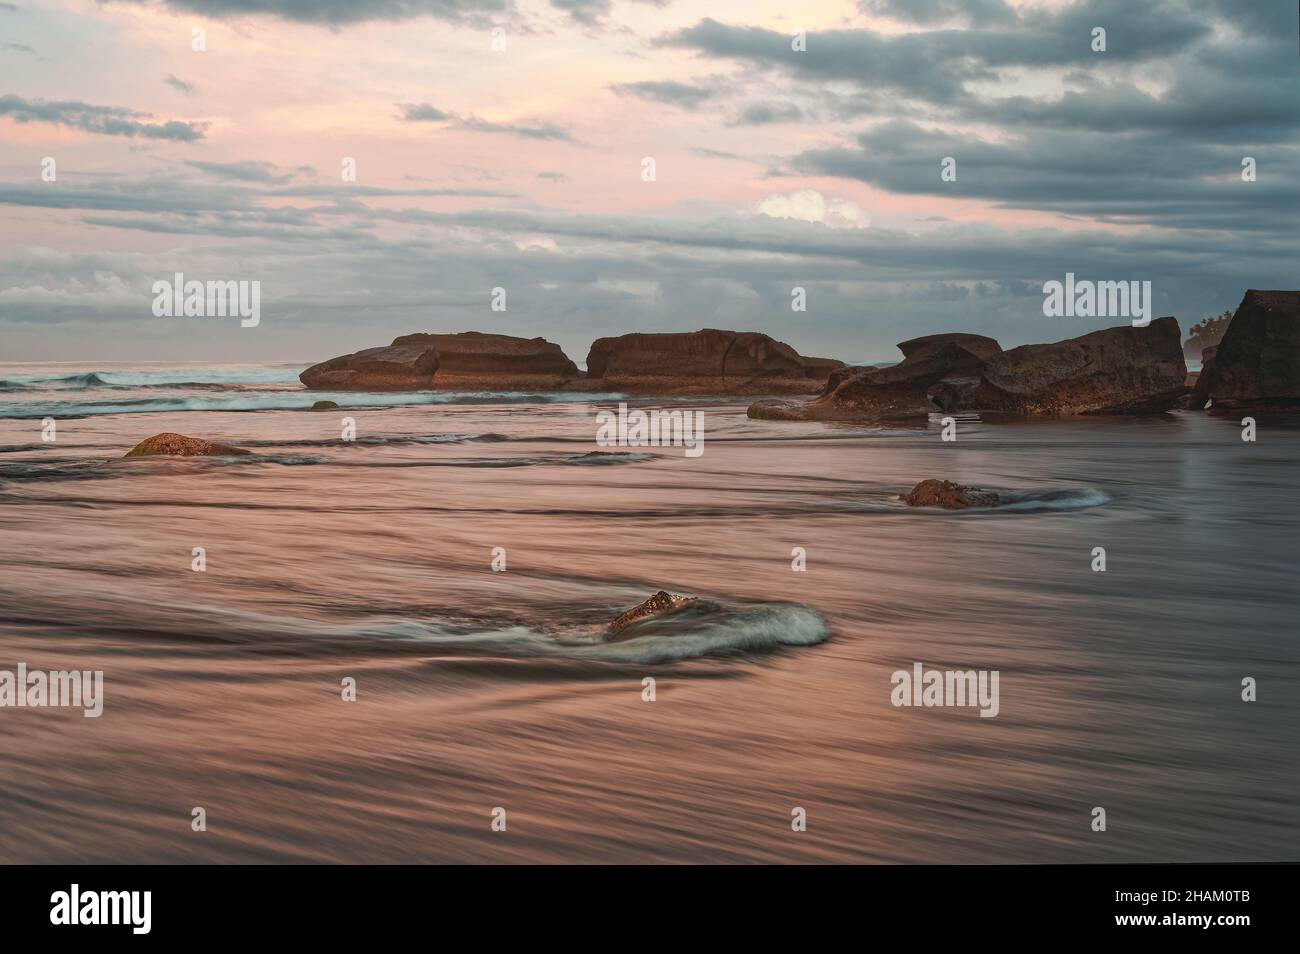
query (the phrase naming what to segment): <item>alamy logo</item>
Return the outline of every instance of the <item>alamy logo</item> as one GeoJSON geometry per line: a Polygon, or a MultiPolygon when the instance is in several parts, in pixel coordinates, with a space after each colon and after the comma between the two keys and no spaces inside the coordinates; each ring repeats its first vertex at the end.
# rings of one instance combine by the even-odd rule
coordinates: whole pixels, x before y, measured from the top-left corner
{"type": "Polygon", "coordinates": [[[81,891],[78,884],[73,883],[68,891],[54,892],[51,896],[50,923],[56,925],[130,925],[134,934],[148,934],[151,929],[151,891],[81,891]]]}
{"type": "Polygon", "coordinates": [[[1133,327],[1146,327],[1151,322],[1151,281],[1104,281],[1076,280],[1073,272],[1066,274],[1066,282],[1050,281],[1043,284],[1044,301],[1043,312],[1046,317],[1119,317],[1131,319],[1133,327]]]}
{"type": "Polygon", "coordinates": [[[260,322],[260,281],[186,281],[183,274],[178,272],[170,283],[165,280],[156,281],[152,287],[154,298],[152,309],[154,317],[241,317],[241,327],[256,327],[260,322]]]}
{"type": "Polygon", "coordinates": [[[704,412],[697,410],[653,410],[649,412],[638,409],[629,411],[626,403],[619,403],[618,412],[603,410],[597,413],[598,426],[596,440],[598,446],[629,446],[636,447],[659,446],[684,446],[686,457],[695,458],[702,455],[704,448],[704,412]]]}
{"type": "Polygon", "coordinates": [[[83,707],[83,717],[96,718],[103,713],[103,671],[29,671],[25,663],[20,663],[16,671],[0,670],[0,707],[83,707]]]}
{"type": "Polygon", "coordinates": [[[891,702],[896,707],[979,706],[981,717],[996,717],[1000,709],[999,696],[999,671],[978,670],[956,671],[925,670],[920,662],[915,662],[912,671],[898,670],[891,675],[891,682],[894,687],[891,693],[891,702]]]}

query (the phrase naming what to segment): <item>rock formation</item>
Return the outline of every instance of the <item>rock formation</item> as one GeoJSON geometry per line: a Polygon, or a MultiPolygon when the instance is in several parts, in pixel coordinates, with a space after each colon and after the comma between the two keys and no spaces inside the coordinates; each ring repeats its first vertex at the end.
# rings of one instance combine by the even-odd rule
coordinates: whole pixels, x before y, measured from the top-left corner
{"type": "Polygon", "coordinates": [[[397,337],[390,346],[368,349],[322,362],[303,371],[299,378],[307,388],[343,390],[400,390],[621,391],[652,394],[792,393],[813,395],[830,375],[845,365],[836,359],[803,357],[788,345],[761,333],[707,329],[693,333],[633,334],[598,339],[591,347],[586,375],[556,345],[541,338],[528,339],[475,332],[455,334],[413,334],[397,337]]]}
{"type": "Polygon", "coordinates": [[[234,456],[251,454],[248,450],[225,444],[187,436],[175,433],[167,432],[156,435],[141,442],[128,452],[124,457],[158,456],[162,455],[175,456],[234,456]]]}
{"type": "Polygon", "coordinates": [[[557,345],[542,338],[526,339],[504,335],[469,332],[458,334],[414,334],[398,337],[387,347],[367,349],[320,363],[303,371],[299,378],[307,388],[335,390],[520,390],[561,388],[580,376],[577,367],[557,345]]]}
{"type": "Polygon", "coordinates": [[[1270,291],[1248,290],[1217,347],[1203,352],[1203,367],[1190,401],[1191,408],[1200,409],[1211,399],[1215,410],[1300,410],[1300,291],[1270,291]]]}
{"type": "Polygon", "coordinates": [[[1174,408],[1186,395],[1186,371],[1176,319],[1165,316],[1142,328],[1127,326],[1106,329],[1056,343],[1027,345],[1005,351],[992,339],[977,335],[945,334],[913,339],[899,345],[905,360],[887,368],[845,369],[832,373],[820,398],[807,404],[758,402],[748,410],[756,418],[885,421],[924,417],[935,412],[991,412],[1015,415],[1055,415],[1153,413],[1174,408]]]}
{"type": "Polygon", "coordinates": [[[586,361],[588,378],[601,381],[606,390],[661,394],[674,393],[796,393],[813,394],[818,390],[817,383],[843,364],[829,359],[804,359],[790,346],[761,333],[705,329],[697,332],[652,334],[636,333],[598,339],[592,345],[586,361]]]}
{"type": "Polygon", "coordinates": [[[300,379],[307,388],[331,390],[404,391],[427,390],[433,388],[433,377],[438,367],[439,358],[437,350],[431,344],[406,342],[399,338],[391,346],[366,349],[311,366],[300,374],[300,379]]]}

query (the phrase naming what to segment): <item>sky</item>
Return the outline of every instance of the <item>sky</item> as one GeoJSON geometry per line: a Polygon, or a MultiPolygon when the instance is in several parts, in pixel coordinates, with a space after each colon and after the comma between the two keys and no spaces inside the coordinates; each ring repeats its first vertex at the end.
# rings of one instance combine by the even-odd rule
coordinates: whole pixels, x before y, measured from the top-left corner
{"type": "Polygon", "coordinates": [[[1300,288],[1300,24],[1293,0],[1043,0],[850,0],[799,4],[745,0],[0,0],[0,361],[317,361],[413,333],[476,330],[552,339],[581,364],[592,339],[611,334],[724,328],[767,332],[806,353],[857,362],[897,359],[894,343],[923,334],[961,330],[995,336],[1004,346],[1058,340],[1125,321],[1044,316],[1045,281],[1151,281],[1155,315],[1175,314],[1183,327],[1236,306],[1247,288],[1300,288]],[[260,281],[262,320],[154,317],[152,284],[180,272],[189,280],[260,281]],[[794,288],[804,288],[806,312],[791,309],[794,288]],[[492,310],[493,288],[505,288],[505,311],[492,310]]]}

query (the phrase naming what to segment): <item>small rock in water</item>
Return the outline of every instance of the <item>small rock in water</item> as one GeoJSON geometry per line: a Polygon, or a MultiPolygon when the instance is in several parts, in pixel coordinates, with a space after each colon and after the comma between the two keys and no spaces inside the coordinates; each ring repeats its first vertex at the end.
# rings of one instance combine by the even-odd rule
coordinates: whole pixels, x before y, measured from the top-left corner
{"type": "Polygon", "coordinates": [[[963,486],[950,481],[934,479],[928,479],[920,482],[908,493],[900,495],[901,500],[913,507],[940,507],[946,509],[962,509],[974,507],[989,507],[996,506],[1002,501],[996,492],[963,486]]]}
{"type": "Polygon", "coordinates": [[[336,409],[340,406],[336,402],[328,400],[319,400],[312,405],[311,410],[317,410],[336,409]]]}
{"type": "Polygon", "coordinates": [[[634,623],[647,619],[670,614],[696,602],[697,598],[672,594],[661,590],[646,600],[617,617],[609,626],[610,634],[616,634],[634,623]]]}
{"type": "Polygon", "coordinates": [[[229,445],[169,432],[156,435],[141,442],[123,456],[131,457],[165,455],[182,456],[230,456],[251,454],[248,450],[229,445]]]}

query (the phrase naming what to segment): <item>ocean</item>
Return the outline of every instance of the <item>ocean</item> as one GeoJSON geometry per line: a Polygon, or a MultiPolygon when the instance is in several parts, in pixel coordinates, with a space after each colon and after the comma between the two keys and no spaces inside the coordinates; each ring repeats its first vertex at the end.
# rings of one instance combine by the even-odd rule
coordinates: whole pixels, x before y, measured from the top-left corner
{"type": "Polygon", "coordinates": [[[1259,419],[1257,441],[1243,442],[1241,422],[1184,411],[1151,418],[958,423],[957,440],[943,442],[939,420],[908,428],[748,420],[745,399],[635,399],[616,394],[376,394],[305,392],[295,365],[8,365],[0,363],[0,669],[103,670],[103,715],[66,708],[0,708],[0,859],[11,862],[1083,862],[1300,861],[1300,656],[1297,652],[1300,422],[1259,419]],[[618,406],[701,410],[705,449],[597,446],[596,414],[618,406]],[[892,673],[923,667],[1000,673],[997,717],[966,707],[898,707],[891,702],[892,673]],[[896,496],[929,476],[1002,490],[1004,505],[971,513],[908,509],[896,496]],[[167,430],[234,444],[254,453],[232,458],[120,459],[138,441],[167,430]],[[606,624],[659,589],[698,596],[691,608],[609,640],[606,624]]]}

